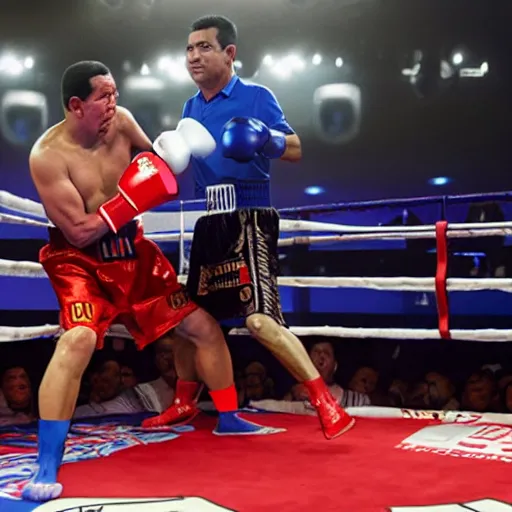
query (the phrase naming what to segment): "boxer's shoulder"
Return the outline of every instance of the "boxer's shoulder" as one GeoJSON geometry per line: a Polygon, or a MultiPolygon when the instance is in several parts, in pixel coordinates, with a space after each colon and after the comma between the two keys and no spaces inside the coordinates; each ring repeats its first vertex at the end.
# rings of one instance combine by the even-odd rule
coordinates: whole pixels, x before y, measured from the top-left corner
{"type": "Polygon", "coordinates": [[[63,141],[64,125],[63,121],[50,127],[37,139],[32,148],[32,152],[39,153],[48,149],[52,149],[61,148],[63,141]]]}
{"type": "Polygon", "coordinates": [[[122,133],[127,133],[136,121],[131,111],[126,108],[121,106],[116,106],[116,117],[117,129],[122,133]]]}
{"type": "Polygon", "coordinates": [[[250,81],[239,79],[245,92],[251,94],[255,96],[274,96],[273,91],[268,87],[264,85],[250,81]]]}
{"type": "Polygon", "coordinates": [[[51,127],[44,132],[34,144],[31,149],[29,157],[29,161],[31,169],[43,168],[51,164],[54,166],[58,164],[58,162],[65,163],[64,150],[63,128],[61,124],[58,124],[51,127]]]}

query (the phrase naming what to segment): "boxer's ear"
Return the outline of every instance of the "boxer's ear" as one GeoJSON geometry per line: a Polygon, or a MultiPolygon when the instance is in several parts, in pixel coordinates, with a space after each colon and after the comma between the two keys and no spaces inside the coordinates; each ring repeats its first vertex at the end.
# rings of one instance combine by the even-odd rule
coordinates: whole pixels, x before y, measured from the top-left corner
{"type": "Polygon", "coordinates": [[[68,103],[68,106],[69,110],[77,116],[81,118],[82,118],[84,114],[83,107],[83,102],[77,97],[71,97],[68,103]]]}
{"type": "Polygon", "coordinates": [[[229,58],[233,61],[234,61],[236,57],[237,49],[235,45],[233,44],[229,44],[231,45],[227,45],[224,50],[229,58]]]}

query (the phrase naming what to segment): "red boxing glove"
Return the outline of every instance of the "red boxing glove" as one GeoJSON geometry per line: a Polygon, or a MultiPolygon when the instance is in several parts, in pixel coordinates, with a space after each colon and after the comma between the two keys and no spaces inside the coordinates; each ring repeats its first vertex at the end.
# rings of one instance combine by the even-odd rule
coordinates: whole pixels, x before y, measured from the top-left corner
{"type": "Polygon", "coordinates": [[[118,185],[119,192],[111,199],[107,201],[98,209],[98,213],[114,233],[136,216],[177,197],[179,190],[178,184],[174,175],[166,163],[158,155],[148,152],[138,154],[123,174],[118,185]]]}

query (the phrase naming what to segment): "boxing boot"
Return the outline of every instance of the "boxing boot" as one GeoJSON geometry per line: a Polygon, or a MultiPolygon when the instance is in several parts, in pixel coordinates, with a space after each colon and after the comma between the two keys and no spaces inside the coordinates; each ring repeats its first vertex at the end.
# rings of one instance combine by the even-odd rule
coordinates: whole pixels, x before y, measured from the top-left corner
{"type": "Polygon", "coordinates": [[[188,423],[194,419],[200,412],[197,406],[197,399],[201,392],[202,388],[202,384],[192,381],[186,381],[178,379],[176,386],[176,393],[173,403],[163,412],[159,415],[147,419],[142,422],[143,428],[149,428],[170,425],[178,425],[188,423]]]}
{"type": "Polygon", "coordinates": [[[304,381],[304,384],[307,388],[311,403],[316,410],[324,435],[328,439],[332,439],[337,437],[344,433],[354,426],[355,422],[336,401],[332,396],[321,376],[308,381],[304,381]]]}

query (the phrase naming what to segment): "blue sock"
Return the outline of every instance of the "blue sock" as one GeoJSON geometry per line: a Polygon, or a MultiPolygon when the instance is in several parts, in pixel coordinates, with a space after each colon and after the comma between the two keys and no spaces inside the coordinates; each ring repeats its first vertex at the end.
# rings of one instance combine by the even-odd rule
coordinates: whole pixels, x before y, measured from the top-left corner
{"type": "Polygon", "coordinates": [[[70,424],[69,420],[62,421],[54,420],[39,420],[38,448],[38,459],[39,469],[33,481],[37,483],[53,483],[57,481],[57,474],[63,458],[65,446],[65,441],[69,430],[70,424]]]}

